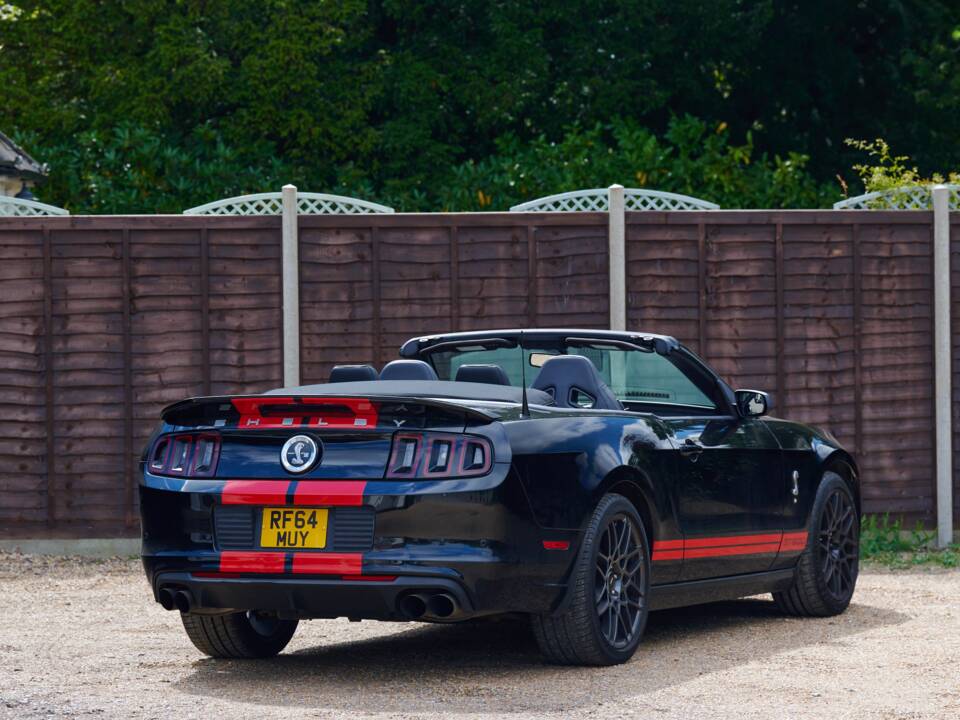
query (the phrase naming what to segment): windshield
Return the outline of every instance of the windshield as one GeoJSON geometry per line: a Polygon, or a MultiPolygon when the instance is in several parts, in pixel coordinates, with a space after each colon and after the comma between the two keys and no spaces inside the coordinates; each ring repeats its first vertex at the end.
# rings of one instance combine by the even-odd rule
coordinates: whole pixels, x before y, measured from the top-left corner
{"type": "Polygon", "coordinates": [[[687,376],[669,356],[656,353],[597,344],[592,346],[572,345],[524,340],[523,354],[517,346],[485,349],[476,346],[444,349],[425,355],[442,380],[455,380],[460,367],[473,364],[498,365],[506,374],[512,386],[520,387],[524,376],[528,387],[533,385],[544,363],[552,356],[562,354],[582,355],[590,360],[603,380],[625,407],[642,404],[680,405],[713,410],[716,405],[704,390],[700,378],[696,381],[687,376]]]}

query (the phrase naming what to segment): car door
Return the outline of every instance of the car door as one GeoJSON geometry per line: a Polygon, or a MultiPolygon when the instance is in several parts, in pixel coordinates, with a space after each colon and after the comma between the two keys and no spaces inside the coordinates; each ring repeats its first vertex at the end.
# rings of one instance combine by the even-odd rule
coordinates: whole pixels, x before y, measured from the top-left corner
{"type": "MultiPolygon", "coordinates": [[[[618,359],[611,356],[610,380],[630,410],[651,411],[670,427],[675,448],[674,477],[670,479],[678,525],[683,535],[680,580],[692,580],[769,570],[778,551],[786,492],[782,477],[781,447],[762,419],[742,416],[735,406],[731,391],[701,360],[682,347],[667,353],[630,353],[618,359]]],[[[677,541],[671,539],[672,561],[676,560],[677,541]]]]}
{"type": "Polygon", "coordinates": [[[785,486],[780,480],[782,473],[781,451],[775,437],[761,420],[731,416],[710,417],[666,417],[660,418],[671,427],[677,449],[673,488],[678,524],[683,535],[683,561],[680,580],[692,580],[764,571],[770,568],[777,554],[783,525],[783,506],[785,499],[785,486]]]}

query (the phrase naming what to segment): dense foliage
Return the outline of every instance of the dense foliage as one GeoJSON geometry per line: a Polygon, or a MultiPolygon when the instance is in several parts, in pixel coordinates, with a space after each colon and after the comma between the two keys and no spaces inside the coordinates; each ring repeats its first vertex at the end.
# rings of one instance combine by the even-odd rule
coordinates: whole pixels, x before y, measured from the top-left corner
{"type": "Polygon", "coordinates": [[[810,0],[800,3],[771,0],[647,0],[558,2],[397,0],[295,2],[291,0],[0,0],[0,126],[52,169],[41,198],[77,211],[175,211],[226,195],[272,189],[289,180],[304,189],[338,191],[394,204],[401,209],[499,209],[540,194],[618,182],[689,193],[732,207],[817,206],[841,197],[844,182],[856,193],[861,184],[851,167],[864,153],[843,143],[846,137],[881,137],[914,157],[922,175],[960,163],[960,5],[944,0],[810,0]]]}

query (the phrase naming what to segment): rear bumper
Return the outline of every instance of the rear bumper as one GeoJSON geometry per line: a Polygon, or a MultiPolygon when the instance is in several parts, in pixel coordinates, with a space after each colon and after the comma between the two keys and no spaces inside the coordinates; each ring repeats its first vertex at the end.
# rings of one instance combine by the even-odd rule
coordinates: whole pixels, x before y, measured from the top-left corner
{"type": "Polygon", "coordinates": [[[389,576],[360,581],[318,577],[293,579],[284,577],[199,578],[189,573],[160,573],[156,579],[156,588],[166,588],[174,592],[185,591],[191,596],[191,612],[222,612],[226,610],[270,610],[289,618],[334,618],[343,616],[358,619],[399,620],[415,619],[403,610],[402,600],[411,594],[428,598],[438,594],[446,594],[454,599],[453,612],[439,618],[425,611],[423,618],[439,621],[458,621],[477,614],[462,583],[449,579],[408,576],[389,576]]]}
{"type": "Polygon", "coordinates": [[[520,483],[510,465],[502,465],[483,478],[412,483],[377,481],[339,486],[336,481],[298,483],[296,492],[286,491],[287,481],[213,481],[179,480],[145,474],[140,488],[143,533],[142,558],[156,600],[163,588],[188,591],[194,612],[255,609],[273,610],[295,617],[346,617],[392,620],[407,619],[399,604],[405,595],[445,593],[456,600],[456,611],[443,619],[453,620],[506,612],[548,612],[557,607],[564,593],[567,574],[578,545],[577,532],[543,530],[535,521],[520,483]],[[258,523],[260,507],[279,505],[333,507],[332,517],[374,513],[374,520],[365,546],[357,532],[338,534],[324,551],[285,551],[259,548],[254,531],[248,548],[237,545],[241,533],[233,532],[225,546],[224,526],[214,521],[217,511],[246,505],[258,523]],[[566,550],[545,549],[544,540],[553,548],[567,542],[566,550]]]}

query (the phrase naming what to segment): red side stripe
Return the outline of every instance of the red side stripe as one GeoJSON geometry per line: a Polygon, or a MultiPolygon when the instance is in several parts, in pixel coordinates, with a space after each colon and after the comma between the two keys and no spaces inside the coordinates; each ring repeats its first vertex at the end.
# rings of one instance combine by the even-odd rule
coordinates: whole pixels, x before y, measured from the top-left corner
{"type": "Polygon", "coordinates": [[[293,557],[292,572],[296,574],[316,574],[325,575],[362,574],[362,553],[329,553],[295,553],[293,557]]]}
{"type": "Polygon", "coordinates": [[[793,532],[784,534],[779,548],[780,552],[796,552],[803,551],[806,547],[809,532],[803,531],[801,532],[793,532]]]}
{"type": "Polygon", "coordinates": [[[693,559],[711,557],[769,553],[777,553],[780,545],[778,541],[773,543],[748,545],[685,549],[683,552],[684,559],[693,559]]]}
{"type": "Polygon", "coordinates": [[[228,505],[285,505],[287,493],[290,484],[289,480],[229,480],[224,485],[221,497],[221,503],[228,505]]]}
{"type": "Polygon", "coordinates": [[[652,561],[662,561],[756,554],[775,554],[779,552],[801,552],[806,546],[808,535],[806,531],[785,533],[769,533],[746,535],[704,537],[656,541],[653,545],[652,561]]]}
{"type": "Polygon", "coordinates": [[[344,480],[331,481],[317,480],[303,480],[298,483],[294,492],[293,505],[335,506],[359,506],[363,504],[363,498],[366,481],[344,480]]]}
{"type": "Polygon", "coordinates": [[[662,540],[654,542],[653,547],[654,552],[661,550],[680,549],[682,550],[684,546],[684,539],[677,539],[675,540],[662,540]]]}
{"type": "Polygon", "coordinates": [[[284,573],[285,563],[285,552],[258,552],[226,551],[221,553],[219,571],[223,573],[253,573],[280,574],[284,573]]]}
{"type": "Polygon", "coordinates": [[[724,536],[700,538],[692,538],[683,540],[683,546],[685,550],[692,548],[701,548],[760,544],[779,543],[783,534],[778,533],[734,536],[724,536]]]}

